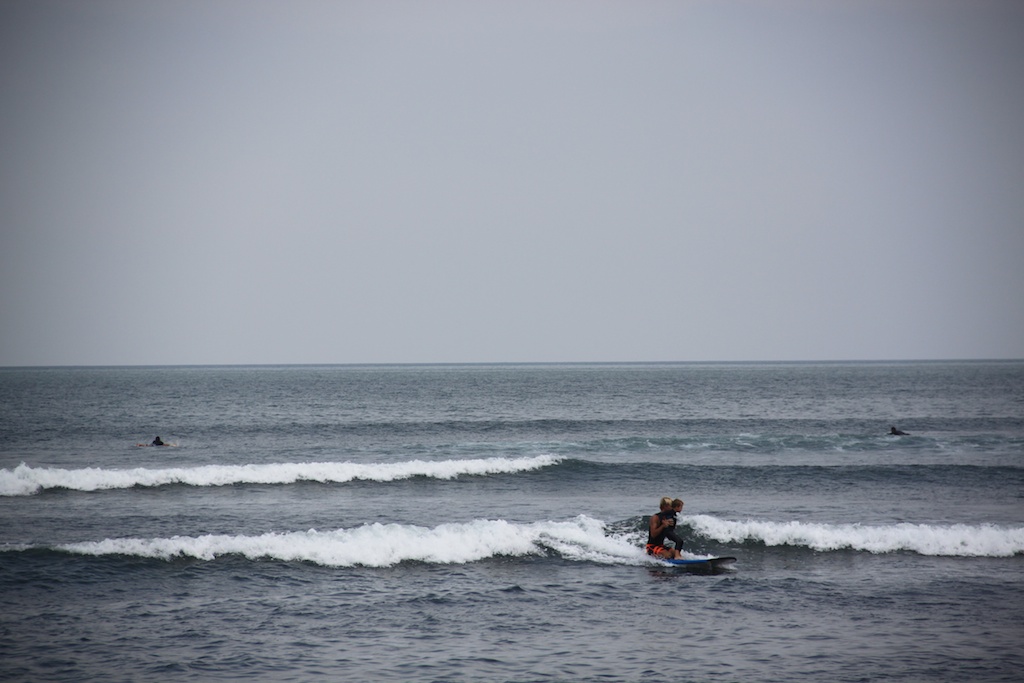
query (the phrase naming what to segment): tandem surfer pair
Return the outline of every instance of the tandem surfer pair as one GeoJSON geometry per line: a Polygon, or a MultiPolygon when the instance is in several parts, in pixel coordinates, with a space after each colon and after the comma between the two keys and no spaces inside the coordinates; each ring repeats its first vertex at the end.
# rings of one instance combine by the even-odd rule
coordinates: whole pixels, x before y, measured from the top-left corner
{"type": "Polygon", "coordinates": [[[672,499],[668,497],[662,497],[659,503],[659,512],[651,516],[649,523],[649,536],[645,549],[648,554],[667,560],[680,559],[681,555],[682,540],[675,530],[678,515],[682,510],[684,503],[681,499],[672,499]],[[666,542],[671,542],[671,546],[666,545],[666,542]]]}
{"type": "Polygon", "coordinates": [[[684,506],[683,500],[664,497],[659,502],[660,511],[650,517],[649,524],[649,537],[645,548],[648,555],[658,558],[664,565],[704,573],[719,573],[736,561],[736,557],[698,557],[684,560],[681,552],[682,540],[675,530],[678,515],[684,506]]]}

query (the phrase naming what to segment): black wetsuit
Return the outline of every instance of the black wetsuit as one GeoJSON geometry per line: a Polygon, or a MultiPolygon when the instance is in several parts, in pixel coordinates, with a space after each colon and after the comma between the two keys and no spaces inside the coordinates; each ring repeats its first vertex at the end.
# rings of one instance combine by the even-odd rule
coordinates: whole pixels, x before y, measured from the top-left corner
{"type": "Polygon", "coordinates": [[[161,437],[156,437],[152,443],[153,446],[163,446],[166,444],[159,438],[161,437]]]}
{"type": "MultiPolygon", "coordinates": [[[[662,538],[672,541],[676,550],[681,551],[682,545],[682,539],[676,532],[676,527],[674,524],[665,531],[662,538]]],[[[664,512],[660,512],[658,516],[665,520],[672,519],[677,521],[677,512],[674,510],[664,512]]]]}
{"type": "MultiPolygon", "coordinates": [[[[676,549],[678,550],[681,544],[672,527],[668,527],[656,536],[649,535],[646,549],[649,554],[654,554],[657,549],[663,548],[665,539],[672,540],[677,543],[676,549]]],[[[676,514],[672,509],[666,512],[660,512],[655,515],[663,522],[670,518],[674,519],[676,514]]]]}

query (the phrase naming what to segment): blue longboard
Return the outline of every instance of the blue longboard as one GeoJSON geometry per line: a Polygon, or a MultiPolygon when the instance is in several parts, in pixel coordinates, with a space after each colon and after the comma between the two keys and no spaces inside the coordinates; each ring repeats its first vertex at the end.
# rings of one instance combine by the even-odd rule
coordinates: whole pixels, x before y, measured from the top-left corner
{"type": "Polygon", "coordinates": [[[735,562],[737,558],[733,557],[711,557],[713,558],[695,559],[666,559],[661,561],[668,566],[701,571],[712,571],[721,569],[735,562]]]}

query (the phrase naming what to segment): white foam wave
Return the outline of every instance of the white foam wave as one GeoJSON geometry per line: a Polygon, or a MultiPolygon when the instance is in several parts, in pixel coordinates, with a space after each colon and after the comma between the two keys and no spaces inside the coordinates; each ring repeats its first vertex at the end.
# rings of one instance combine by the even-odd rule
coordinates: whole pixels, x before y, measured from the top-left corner
{"type": "Polygon", "coordinates": [[[268,559],[309,562],[332,567],[362,566],[387,567],[406,561],[446,564],[461,564],[502,556],[519,557],[553,552],[565,559],[613,564],[644,564],[647,560],[638,547],[624,539],[606,536],[603,522],[584,516],[563,522],[551,521],[521,524],[498,520],[477,520],[466,523],[450,523],[431,528],[406,525],[373,523],[350,529],[265,534],[257,536],[209,535],[194,537],[180,536],[148,539],[126,538],[61,545],[56,548],[65,552],[88,555],[123,555],[163,559],[186,558],[210,560],[227,555],[239,555],[251,559],[268,559]]]}
{"type": "Polygon", "coordinates": [[[874,526],[855,524],[836,525],[805,522],[731,521],[709,516],[697,515],[685,518],[686,523],[700,535],[723,543],[760,542],[770,546],[799,546],[821,551],[831,551],[848,549],[879,553],[909,551],[932,556],[1009,557],[1024,553],[1024,527],[1002,527],[990,524],[978,525],[953,524],[947,525],[912,524],[908,523],[874,526]]]}
{"type": "Polygon", "coordinates": [[[289,484],[301,481],[313,481],[325,483],[339,483],[355,480],[390,481],[420,476],[443,479],[451,479],[465,475],[487,475],[522,472],[558,464],[562,459],[551,455],[540,455],[535,457],[466,459],[431,462],[418,460],[396,463],[378,463],[324,462],[233,465],[209,465],[193,467],[156,469],[138,468],[119,470],[94,468],[74,469],[50,468],[34,468],[23,463],[16,468],[0,470],[0,496],[31,495],[44,489],[61,488],[84,491],[179,484],[198,486],[218,486],[249,483],[262,484],[289,484]]]}

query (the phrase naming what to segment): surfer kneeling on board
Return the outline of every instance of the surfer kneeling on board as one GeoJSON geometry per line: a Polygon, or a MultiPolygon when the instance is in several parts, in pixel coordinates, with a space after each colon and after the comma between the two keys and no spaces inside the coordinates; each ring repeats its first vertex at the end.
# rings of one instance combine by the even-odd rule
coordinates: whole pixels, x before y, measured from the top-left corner
{"type": "Polygon", "coordinates": [[[645,548],[647,553],[663,559],[679,559],[681,555],[678,549],[665,547],[664,543],[669,533],[673,532],[676,520],[673,508],[673,499],[664,496],[660,501],[660,512],[651,516],[649,523],[649,537],[645,548]]]}
{"type": "Polygon", "coordinates": [[[161,439],[159,436],[155,436],[157,437],[152,441],[151,445],[154,446],[162,446],[166,445],[161,439]]]}
{"type": "Polygon", "coordinates": [[[666,520],[670,518],[673,520],[670,529],[666,532],[665,537],[667,540],[672,542],[673,546],[676,550],[681,551],[683,542],[681,537],[677,533],[676,528],[678,524],[678,516],[682,511],[685,502],[677,498],[672,501],[671,510],[667,513],[658,513],[666,520]]]}

